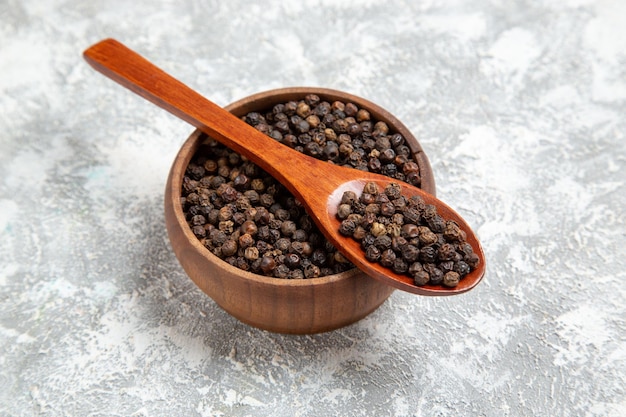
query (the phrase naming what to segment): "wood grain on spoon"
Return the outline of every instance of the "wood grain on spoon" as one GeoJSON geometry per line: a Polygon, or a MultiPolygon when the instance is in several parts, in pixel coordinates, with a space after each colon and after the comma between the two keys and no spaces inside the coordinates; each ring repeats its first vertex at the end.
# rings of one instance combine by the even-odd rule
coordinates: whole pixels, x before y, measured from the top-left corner
{"type": "Polygon", "coordinates": [[[402,183],[403,195],[421,195],[428,204],[435,205],[440,215],[446,219],[455,220],[467,234],[467,239],[480,259],[480,265],[464,278],[457,287],[447,288],[436,286],[416,286],[409,276],[396,274],[379,264],[367,261],[358,242],[339,234],[339,222],[335,215],[338,204],[344,191],[351,190],[360,193],[366,181],[374,181],[382,188],[391,182],[399,182],[385,176],[342,167],[309,157],[275,141],[164,72],[139,55],[113,39],[107,39],[96,44],[85,51],[84,56],[88,63],[98,71],[148,100],[191,124],[236,152],[245,156],[283,184],[293,195],[301,201],[319,228],[334,246],[359,268],[367,274],[401,290],[423,295],[453,295],[468,291],[476,286],[483,277],[485,269],[484,255],[480,243],[469,226],[455,211],[433,196],[415,187],[402,183]]]}

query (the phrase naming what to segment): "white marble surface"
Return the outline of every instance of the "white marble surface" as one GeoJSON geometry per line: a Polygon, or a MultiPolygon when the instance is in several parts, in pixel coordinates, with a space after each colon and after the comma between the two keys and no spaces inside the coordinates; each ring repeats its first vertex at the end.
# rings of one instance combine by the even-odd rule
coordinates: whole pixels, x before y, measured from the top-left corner
{"type": "Polygon", "coordinates": [[[242,1],[0,0],[0,416],[101,416],[601,416],[626,416],[626,36],[626,1],[344,1],[248,2],[242,1]],[[489,264],[485,281],[463,297],[428,299],[397,292],[377,311],[357,324],[333,332],[311,336],[284,336],[247,327],[222,311],[189,281],[169,248],[162,211],[163,186],[172,159],[191,128],[92,71],[81,59],[82,49],[105,37],[117,37],[221,105],[276,86],[315,85],[345,90],[376,102],[396,114],[419,138],[434,167],[439,196],[461,212],[482,238],[489,264]]]}

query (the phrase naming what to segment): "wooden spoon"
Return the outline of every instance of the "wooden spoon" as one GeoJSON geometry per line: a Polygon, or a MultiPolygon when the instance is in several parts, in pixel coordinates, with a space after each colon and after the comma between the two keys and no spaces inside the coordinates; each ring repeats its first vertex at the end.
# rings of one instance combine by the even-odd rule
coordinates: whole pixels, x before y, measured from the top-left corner
{"type": "Polygon", "coordinates": [[[114,39],[106,39],[85,50],[84,57],[94,69],[196,127],[233,150],[245,156],[279,181],[297,198],[301,201],[319,228],[334,246],[348,259],[367,274],[396,288],[417,294],[431,296],[452,295],[465,292],[475,287],[483,277],[485,269],[484,253],[476,236],[459,214],[435,197],[415,187],[402,183],[403,194],[409,197],[413,195],[422,196],[426,203],[435,205],[442,218],[456,221],[467,234],[467,239],[480,259],[478,267],[460,281],[459,285],[453,288],[446,288],[439,286],[416,286],[409,276],[397,274],[379,264],[367,261],[359,243],[340,234],[338,230],[340,224],[336,216],[337,207],[344,191],[351,190],[360,194],[365,183],[371,181],[376,182],[381,189],[396,180],[380,175],[342,167],[312,158],[280,144],[207,99],[172,77],[114,39]]]}

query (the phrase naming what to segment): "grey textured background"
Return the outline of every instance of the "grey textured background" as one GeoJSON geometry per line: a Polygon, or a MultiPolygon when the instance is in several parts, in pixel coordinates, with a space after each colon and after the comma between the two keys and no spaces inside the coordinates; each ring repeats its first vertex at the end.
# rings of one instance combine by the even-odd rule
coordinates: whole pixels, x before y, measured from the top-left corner
{"type": "Polygon", "coordinates": [[[626,208],[626,2],[581,0],[543,1],[265,1],[151,1],[0,0],[0,415],[149,416],[626,416],[626,208]],[[463,296],[433,300],[396,292],[380,309],[357,324],[329,333],[310,336],[283,336],[248,327],[223,312],[190,282],[173,256],[165,232],[162,208],[163,188],[170,164],[191,127],[145,102],[90,69],[81,59],[82,49],[105,37],[116,37],[221,105],[266,89],[299,85],[316,85],[344,90],[370,99],[396,114],[419,138],[433,165],[440,197],[459,210],[481,237],[489,262],[486,278],[477,289],[463,296]]]}

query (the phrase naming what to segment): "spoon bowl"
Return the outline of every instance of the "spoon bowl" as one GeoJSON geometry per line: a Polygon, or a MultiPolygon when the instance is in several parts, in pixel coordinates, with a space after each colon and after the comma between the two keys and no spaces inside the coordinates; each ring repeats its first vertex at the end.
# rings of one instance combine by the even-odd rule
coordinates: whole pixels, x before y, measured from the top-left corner
{"type": "Polygon", "coordinates": [[[480,259],[479,266],[464,278],[457,287],[449,288],[415,285],[410,277],[398,274],[378,264],[365,260],[363,251],[356,242],[339,234],[339,222],[336,218],[336,207],[343,191],[350,189],[359,190],[367,182],[374,181],[382,188],[396,180],[380,175],[337,166],[306,156],[286,146],[276,146],[276,141],[200,95],[115,40],[107,39],[85,50],[84,57],[94,68],[110,78],[189,123],[235,151],[245,156],[279,181],[297,198],[301,201],[311,217],[330,242],[361,270],[370,276],[396,288],[416,294],[431,296],[460,294],[474,288],[482,279],[485,269],[484,254],[476,236],[461,216],[440,200],[418,188],[403,184],[403,195],[420,195],[427,204],[433,204],[445,219],[456,221],[467,236],[468,241],[480,259]]]}

